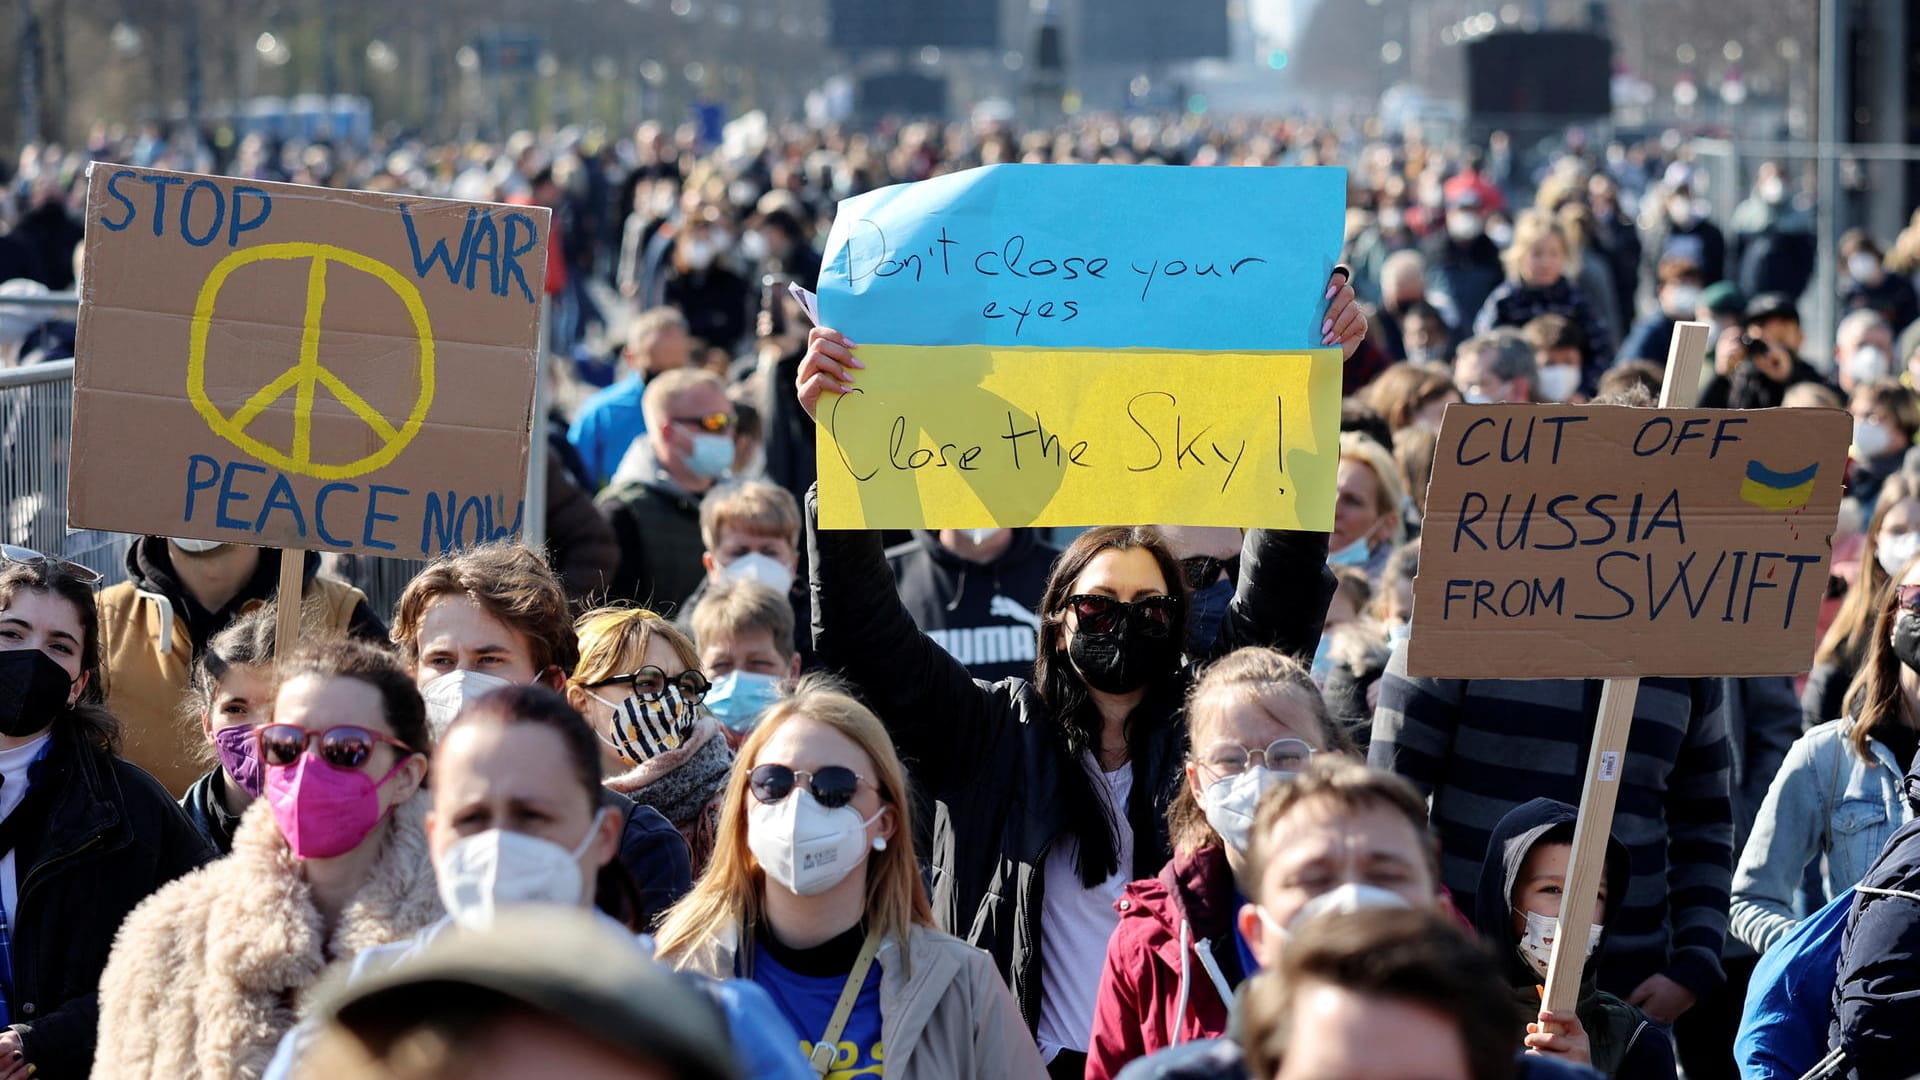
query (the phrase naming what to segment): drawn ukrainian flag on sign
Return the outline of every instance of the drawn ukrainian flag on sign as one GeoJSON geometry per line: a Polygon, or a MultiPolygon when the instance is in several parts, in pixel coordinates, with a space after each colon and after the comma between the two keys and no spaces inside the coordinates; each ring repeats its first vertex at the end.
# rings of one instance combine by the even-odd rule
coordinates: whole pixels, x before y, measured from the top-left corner
{"type": "Polygon", "coordinates": [[[1810,501],[1819,465],[1817,461],[1800,470],[1792,472],[1777,472],[1766,467],[1757,460],[1749,460],[1740,493],[1742,500],[1750,504],[1772,510],[1798,509],[1810,501]]]}

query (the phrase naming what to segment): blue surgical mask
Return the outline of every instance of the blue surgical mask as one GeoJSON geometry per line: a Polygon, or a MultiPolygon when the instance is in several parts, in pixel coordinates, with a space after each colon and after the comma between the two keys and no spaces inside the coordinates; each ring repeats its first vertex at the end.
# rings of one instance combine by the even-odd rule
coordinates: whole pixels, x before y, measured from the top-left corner
{"type": "Polygon", "coordinates": [[[1372,549],[1367,537],[1363,535],[1343,548],[1330,552],[1327,558],[1328,564],[1334,566],[1363,567],[1370,561],[1372,549]]]}
{"type": "Polygon", "coordinates": [[[735,457],[735,445],[731,436],[722,434],[701,434],[693,436],[692,452],[686,458],[686,466],[695,474],[710,480],[717,480],[725,476],[731,468],[735,457]]]}
{"type": "Polygon", "coordinates": [[[1235,592],[1235,583],[1223,577],[1211,584],[1190,594],[1189,603],[1189,647],[1197,655],[1204,654],[1217,639],[1220,626],[1227,612],[1235,592]]]}
{"type": "Polygon", "coordinates": [[[1332,634],[1323,634],[1318,643],[1311,664],[1311,675],[1316,683],[1324,687],[1332,665],[1332,634]]]}
{"type": "Polygon", "coordinates": [[[1410,639],[1411,627],[1410,622],[1392,622],[1388,628],[1388,642],[1390,647],[1410,639]]]}
{"type": "Polygon", "coordinates": [[[780,698],[780,680],[777,676],[735,670],[714,680],[704,699],[705,707],[730,731],[740,735],[751,731],[760,715],[780,698]]]}

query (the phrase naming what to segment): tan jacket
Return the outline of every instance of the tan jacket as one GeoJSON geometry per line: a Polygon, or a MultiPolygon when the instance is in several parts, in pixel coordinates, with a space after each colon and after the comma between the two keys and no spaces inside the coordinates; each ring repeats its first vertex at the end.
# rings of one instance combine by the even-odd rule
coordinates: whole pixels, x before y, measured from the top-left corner
{"type": "Polygon", "coordinates": [[[443,915],[423,825],[430,796],[423,789],[389,816],[383,848],[366,883],[348,904],[328,939],[311,895],[264,799],[249,808],[237,832],[232,854],[166,886],[135,909],[121,927],[100,985],[99,1039],[92,1076],[99,1080],[256,1080],[270,1061],[280,1038],[297,1022],[305,995],[332,965],[348,965],[361,950],[408,938],[443,915]]]}
{"type": "MultiPolygon", "coordinates": [[[[985,952],[929,927],[914,926],[910,934],[907,964],[895,940],[883,941],[876,958],[881,967],[880,1002],[886,1080],[1027,1080],[1048,1075],[1033,1039],[1005,983],[985,952]]],[[[738,931],[720,935],[697,954],[668,959],[677,969],[719,978],[734,978],[738,931]]],[[[809,1043],[818,1033],[800,1033],[809,1043]]]]}
{"type": "MultiPolygon", "coordinates": [[[[124,738],[122,756],[151,773],[177,798],[209,767],[202,755],[203,738],[196,721],[183,716],[181,710],[194,656],[186,621],[165,595],[139,589],[130,581],[103,588],[98,597],[108,690],[107,706],[122,723],[124,738]]],[[[347,633],[354,610],[366,598],[359,588],[315,575],[308,579],[303,596],[302,629],[305,636],[339,636],[347,633]]],[[[244,608],[249,611],[263,603],[255,600],[244,608]]]]}

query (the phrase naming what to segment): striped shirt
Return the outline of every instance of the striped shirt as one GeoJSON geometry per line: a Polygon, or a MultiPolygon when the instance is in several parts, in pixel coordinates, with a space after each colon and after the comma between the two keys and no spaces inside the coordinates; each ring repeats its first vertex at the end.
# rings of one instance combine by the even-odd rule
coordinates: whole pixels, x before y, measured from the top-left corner
{"type": "MultiPolygon", "coordinates": [[[[1723,679],[1647,679],[1639,685],[1612,830],[1630,853],[1632,873],[1626,897],[1609,899],[1617,907],[1600,958],[1600,987],[1624,998],[1646,978],[1659,972],[1702,997],[1725,980],[1719,959],[1726,935],[1733,863],[1729,743],[1723,679]]],[[[1579,804],[1603,683],[1573,680],[1447,680],[1412,678],[1405,674],[1405,646],[1399,646],[1382,681],[1368,763],[1401,775],[1430,799],[1430,818],[1442,844],[1443,880],[1459,910],[1472,911],[1489,837],[1504,814],[1535,796],[1579,804]]]]}

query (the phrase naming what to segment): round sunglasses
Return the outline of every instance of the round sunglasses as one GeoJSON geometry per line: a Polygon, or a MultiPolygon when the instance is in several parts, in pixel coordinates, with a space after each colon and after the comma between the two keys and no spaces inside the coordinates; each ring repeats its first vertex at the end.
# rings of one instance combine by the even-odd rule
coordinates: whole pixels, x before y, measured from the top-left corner
{"type": "Polygon", "coordinates": [[[689,669],[675,676],[668,676],[658,667],[649,665],[630,673],[612,676],[591,685],[593,689],[609,686],[626,686],[631,694],[647,701],[658,700],[666,694],[669,688],[677,689],[683,700],[690,704],[699,704],[711,687],[711,683],[699,670],[689,669]]]}
{"type": "Polygon", "coordinates": [[[793,792],[800,777],[806,778],[806,788],[823,808],[834,809],[848,805],[865,779],[846,767],[830,766],[814,772],[793,769],[783,764],[764,764],[754,768],[749,775],[749,789],[757,800],[764,804],[780,803],[793,792]]]}
{"type": "Polygon", "coordinates": [[[340,725],[316,731],[289,724],[268,724],[255,729],[262,762],[270,766],[293,766],[314,742],[319,741],[319,757],[328,764],[341,769],[359,769],[368,761],[376,744],[383,743],[395,746],[404,757],[417,751],[395,737],[354,725],[340,725]]]}
{"type": "Polygon", "coordinates": [[[1129,603],[1110,596],[1094,594],[1081,594],[1068,597],[1063,607],[1074,612],[1077,620],[1076,632],[1095,636],[1116,634],[1123,624],[1130,624],[1137,631],[1151,637],[1163,637],[1171,633],[1179,618],[1183,606],[1180,598],[1168,595],[1151,596],[1129,603]]]}

